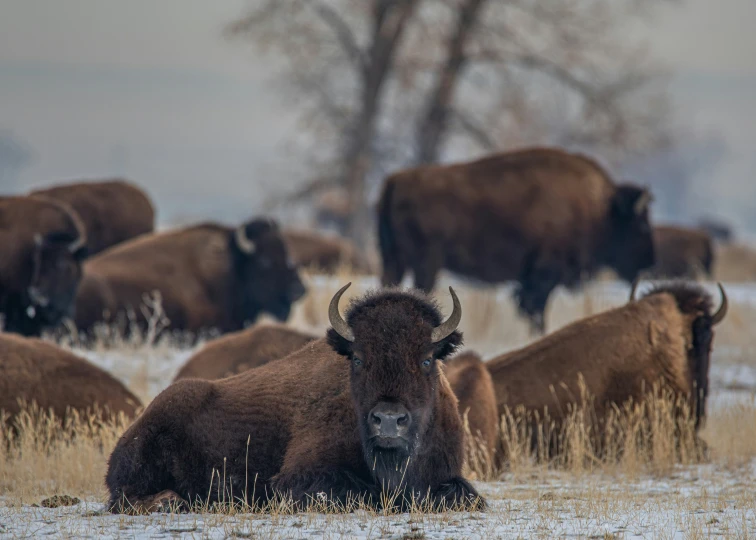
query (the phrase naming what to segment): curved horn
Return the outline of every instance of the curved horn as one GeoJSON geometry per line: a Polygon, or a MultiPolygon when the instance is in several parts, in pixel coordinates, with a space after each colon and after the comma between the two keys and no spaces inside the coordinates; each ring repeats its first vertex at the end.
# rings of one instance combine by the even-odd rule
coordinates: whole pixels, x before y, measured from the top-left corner
{"type": "Polygon", "coordinates": [[[725,317],[727,313],[728,309],[728,299],[724,289],[721,283],[717,281],[717,285],[719,289],[722,300],[719,308],[716,313],[712,315],[712,326],[719,324],[725,317]]]}
{"type": "Polygon", "coordinates": [[[628,302],[631,302],[635,300],[635,296],[637,288],[641,279],[638,275],[633,281],[631,287],[629,298],[628,302]]]}
{"type": "Polygon", "coordinates": [[[248,255],[253,254],[256,250],[256,246],[254,242],[247,237],[246,232],[246,224],[243,224],[236,228],[235,235],[235,241],[240,250],[244,253],[248,255]]]}
{"type": "Polygon", "coordinates": [[[460,322],[462,314],[461,306],[458,298],[452,287],[448,287],[453,301],[453,311],[447,320],[432,330],[431,339],[432,343],[436,343],[444,339],[456,330],[460,322]]]}
{"type": "Polygon", "coordinates": [[[69,252],[71,253],[75,253],[80,249],[85,246],[86,242],[86,241],[80,234],[79,237],[71,243],[68,247],[69,252]]]}
{"type": "Polygon", "coordinates": [[[651,194],[648,190],[644,190],[638,198],[634,204],[633,209],[636,214],[641,214],[646,207],[652,202],[653,198],[651,194]]]}
{"type": "Polygon", "coordinates": [[[343,338],[350,342],[354,342],[355,338],[351,328],[348,325],[339,312],[339,301],[344,292],[351,286],[351,282],[349,282],[336,293],[331,300],[328,313],[330,323],[333,329],[343,338]]]}

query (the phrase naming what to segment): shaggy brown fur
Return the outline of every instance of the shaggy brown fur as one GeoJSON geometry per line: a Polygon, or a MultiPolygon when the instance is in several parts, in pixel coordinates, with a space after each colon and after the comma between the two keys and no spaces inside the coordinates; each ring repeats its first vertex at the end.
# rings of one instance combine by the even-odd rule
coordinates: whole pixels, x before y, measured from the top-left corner
{"type": "Polygon", "coordinates": [[[583,395],[578,380],[583,377],[589,396],[595,399],[595,410],[598,419],[604,418],[612,404],[621,405],[631,399],[638,403],[657,383],[688,400],[695,414],[697,428],[705,417],[710,355],[713,340],[711,298],[704,290],[692,284],[672,284],[657,287],[641,299],[571,324],[521,349],[496,357],[486,363],[493,379],[500,415],[507,407],[513,411],[521,405],[529,412],[544,415],[544,410],[559,424],[571,404],[579,404],[583,395]]]}
{"type": "Polygon", "coordinates": [[[468,163],[424,166],[395,173],[386,180],[378,208],[378,231],[383,264],[383,285],[400,283],[407,269],[413,271],[415,285],[427,291],[433,288],[438,272],[443,269],[486,282],[518,281],[519,310],[530,319],[535,331],[544,331],[544,311],[550,293],[557,285],[578,286],[586,275],[606,266],[615,269],[624,280],[632,281],[641,269],[651,266],[655,262],[647,209],[649,196],[643,189],[630,185],[616,185],[603,168],[587,157],[554,149],[536,148],[494,155],[468,163]]]}
{"type": "Polygon", "coordinates": [[[274,324],[262,324],[223,336],[208,343],[199,351],[191,357],[179,371],[174,380],[193,378],[212,380],[228,377],[268,363],[274,360],[285,357],[317,339],[317,336],[306,334],[284,325],[274,324]]]}
{"type": "Polygon", "coordinates": [[[462,336],[455,331],[434,345],[431,341],[432,329],[441,323],[440,311],[424,297],[410,293],[386,291],[371,294],[352,304],[345,319],[356,340],[351,343],[331,329],[325,338],[287,357],[230,378],[213,381],[187,379],[176,382],[158,396],[119,441],[110,458],[106,481],[113,511],[152,510],[159,501],[173,497],[186,501],[230,499],[230,492],[248,502],[265,500],[275,492],[290,495],[301,504],[320,494],[343,503],[354,497],[377,505],[381,488],[400,490],[402,506],[411,495],[434,504],[480,505],[475,489],[460,476],[463,462],[463,434],[456,399],[439,365],[459,344],[462,336]],[[402,424],[408,431],[404,444],[387,447],[368,436],[373,406],[386,401],[405,407],[411,417],[402,424]],[[222,472],[221,487],[213,470],[222,472]]]}
{"type": "Polygon", "coordinates": [[[122,413],[133,419],[141,405],[139,399],[114,377],[83,359],[44,341],[6,334],[0,334],[0,409],[10,414],[10,423],[21,410],[21,403],[29,405],[35,403],[44,411],[51,410],[57,418],[65,420],[72,409],[86,415],[96,413],[106,420],[115,414],[122,413]]]}
{"type": "Polygon", "coordinates": [[[494,459],[500,441],[499,432],[499,417],[494,386],[491,376],[480,356],[472,351],[466,351],[450,359],[445,368],[446,377],[459,401],[459,411],[461,415],[467,415],[470,432],[486,449],[490,458],[494,459]]]}
{"type": "Polygon", "coordinates": [[[76,213],[67,206],[43,197],[0,197],[0,304],[0,312],[3,316],[5,330],[26,335],[38,335],[45,329],[53,327],[72,312],[75,293],[81,276],[81,259],[86,256],[86,233],[76,213]]]}
{"type": "Polygon", "coordinates": [[[702,274],[711,278],[714,258],[713,242],[709,234],[700,230],[669,226],[655,226],[653,232],[656,256],[656,263],[651,272],[655,277],[664,278],[695,278],[702,274]]]}
{"type": "Polygon", "coordinates": [[[115,320],[131,309],[144,325],[145,320],[141,309],[145,295],[156,290],[160,292],[163,308],[170,321],[170,328],[195,332],[213,328],[226,332],[242,329],[246,321],[254,321],[260,312],[267,311],[282,321],[287,319],[292,306],[305,292],[296,269],[288,263],[288,254],[276,224],[266,220],[254,220],[245,224],[246,236],[256,244],[255,253],[247,254],[239,247],[235,229],[215,224],[205,224],[168,232],[142,236],[114,247],[86,261],[84,276],[76,301],[76,326],[86,331],[103,319],[115,320]]]}
{"type": "Polygon", "coordinates": [[[346,267],[356,273],[367,273],[369,270],[353,243],[347,239],[319,234],[308,231],[293,230],[289,229],[283,232],[283,236],[295,265],[330,274],[334,273],[341,267],[346,267]]]}
{"type": "Polygon", "coordinates": [[[70,183],[33,191],[31,195],[42,195],[70,205],[81,218],[87,232],[87,247],[90,256],[100,252],[109,247],[140,235],[152,232],[154,228],[155,216],[153,205],[144,191],[125,180],[114,179],[95,182],[70,183]]]}

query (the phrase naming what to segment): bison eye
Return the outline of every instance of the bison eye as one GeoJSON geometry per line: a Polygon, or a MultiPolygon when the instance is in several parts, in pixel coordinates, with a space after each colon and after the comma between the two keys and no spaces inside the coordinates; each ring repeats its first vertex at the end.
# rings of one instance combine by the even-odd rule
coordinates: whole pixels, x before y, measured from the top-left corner
{"type": "Polygon", "coordinates": [[[361,359],[357,357],[353,357],[352,362],[353,360],[353,365],[356,367],[360,366],[362,364],[362,360],[361,359]]]}
{"type": "Polygon", "coordinates": [[[429,368],[432,362],[432,358],[426,358],[422,363],[423,366],[427,368],[428,366],[429,368]]]}

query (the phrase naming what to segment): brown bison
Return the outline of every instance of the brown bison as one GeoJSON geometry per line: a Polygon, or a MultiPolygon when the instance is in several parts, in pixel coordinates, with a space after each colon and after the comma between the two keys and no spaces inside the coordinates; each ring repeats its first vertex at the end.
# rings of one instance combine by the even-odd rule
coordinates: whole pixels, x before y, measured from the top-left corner
{"type": "Polygon", "coordinates": [[[225,332],[238,330],[265,310],[280,320],[287,320],[293,303],[303,296],[305,290],[296,270],[289,262],[288,254],[277,225],[269,220],[253,220],[234,229],[215,224],[203,224],[179,230],[143,236],[124,243],[86,261],[82,283],[76,299],[75,323],[79,329],[89,330],[105,317],[117,320],[124,313],[132,311],[144,322],[141,308],[145,295],[159,290],[165,314],[170,322],[170,328],[195,332],[212,328],[225,332]]]}
{"type": "Polygon", "coordinates": [[[470,432],[485,449],[489,459],[493,460],[500,442],[499,431],[499,416],[494,385],[490,374],[480,356],[472,351],[466,351],[452,358],[446,365],[445,373],[452,388],[459,401],[459,411],[462,416],[466,415],[470,432]]]}
{"type": "Polygon", "coordinates": [[[236,332],[231,333],[211,341],[189,359],[179,371],[174,380],[189,378],[198,378],[208,380],[214,380],[238,374],[277,359],[285,357],[317,339],[316,336],[303,333],[287,326],[278,324],[261,324],[236,332]]]}
{"type": "Polygon", "coordinates": [[[439,365],[462,342],[457,328],[462,310],[452,290],[454,309],[448,320],[442,322],[438,307],[419,294],[389,290],[372,293],[352,303],[345,321],[339,313],[338,303],[348,284],[333,297],[328,311],[332,327],[326,337],[285,358],[217,382],[184,378],[162,392],[120,439],[110,458],[106,481],[113,511],[151,510],[169,501],[229,501],[231,492],[240,500],[263,502],[275,494],[288,495],[299,503],[325,498],[342,503],[358,499],[378,506],[382,490],[397,493],[401,506],[410,498],[437,507],[445,503],[477,508],[483,504],[473,487],[461,477],[463,458],[463,432],[456,399],[439,365]]]}
{"type": "Polygon", "coordinates": [[[697,429],[705,417],[710,357],[714,326],[723,320],[727,311],[727,298],[720,284],[723,305],[713,315],[711,297],[698,286],[680,283],[658,286],[640,299],[619,307],[573,323],[525,347],[490,360],[486,364],[492,376],[500,415],[521,406],[533,417],[538,413],[542,419],[546,413],[558,426],[573,404],[581,404],[585,393],[580,383],[582,377],[588,396],[593,399],[597,418],[601,420],[614,405],[622,405],[630,400],[640,402],[653,387],[659,384],[690,404],[697,429]]]}
{"type": "Polygon", "coordinates": [[[671,226],[656,226],[653,230],[656,258],[656,263],[651,272],[654,277],[663,278],[695,278],[701,274],[711,278],[714,258],[713,242],[709,234],[704,231],[671,226]]]}
{"type": "Polygon", "coordinates": [[[81,261],[86,255],[86,233],[76,213],[67,206],[43,197],[0,197],[0,312],[3,316],[5,330],[26,335],[39,335],[43,330],[54,327],[73,311],[74,299],[81,275],[81,261]]]}
{"type": "Polygon", "coordinates": [[[458,274],[491,283],[513,280],[519,283],[517,294],[520,311],[530,319],[533,330],[543,332],[544,312],[550,292],[559,284],[575,287],[588,275],[603,267],[612,267],[625,280],[632,282],[640,271],[654,264],[654,251],[648,216],[649,192],[633,185],[616,185],[604,169],[588,157],[555,149],[536,148],[493,155],[470,163],[424,166],[399,172],[386,179],[378,207],[378,232],[383,264],[382,282],[386,285],[400,283],[407,269],[413,270],[415,286],[427,291],[433,288],[438,273],[443,267],[458,274]]]}
{"type": "Polygon", "coordinates": [[[155,214],[153,206],[147,195],[139,188],[125,180],[115,179],[98,182],[71,183],[33,191],[31,195],[42,195],[57,201],[70,205],[80,217],[87,233],[87,248],[90,256],[100,252],[109,247],[140,235],[152,232],[154,228],[155,214]]]}
{"type": "Polygon", "coordinates": [[[73,354],[41,340],[0,333],[0,410],[10,415],[9,422],[21,411],[22,405],[35,403],[43,411],[52,411],[57,418],[65,420],[72,409],[84,415],[97,414],[104,420],[121,413],[133,419],[141,405],[139,399],[108,373],[73,354]]]}
{"type": "Polygon", "coordinates": [[[348,239],[331,236],[327,236],[306,231],[292,230],[283,230],[283,236],[295,265],[306,268],[310,268],[327,273],[335,273],[340,267],[345,266],[357,272],[363,272],[367,271],[366,265],[355,247],[348,239]]]}

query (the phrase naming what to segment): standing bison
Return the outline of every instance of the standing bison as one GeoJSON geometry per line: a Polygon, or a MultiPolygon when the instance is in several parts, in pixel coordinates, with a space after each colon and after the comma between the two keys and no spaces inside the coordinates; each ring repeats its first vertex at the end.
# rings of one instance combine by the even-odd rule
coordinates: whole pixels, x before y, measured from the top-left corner
{"type": "Polygon", "coordinates": [[[82,283],[76,299],[75,321],[78,328],[87,331],[104,318],[114,320],[132,311],[142,323],[146,322],[141,310],[146,295],[158,290],[171,329],[195,332],[212,329],[228,332],[243,328],[246,322],[255,320],[261,312],[267,312],[281,320],[287,320],[293,303],[303,296],[305,290],[295,267],[290,264],[286,248],[277,225],[269,220],[253,220],[234,229],[215,224],[204,224],[169,232],[143,236],[120,245],[86,261],[82,283]]]}
{"type": "Polygon", "coordinates": [[[544,332],[544,313],[549,295],[557,285],[578,286],[585,276],[603,267],[612,267],[624,280],[633,281],[640,271],[654,264],[653,242],[648,217],[649,192],[632,185],[616,185],[602,167],[587,157],[558,150],[537,148],[494,155],[473,162],[444,166],[425,166],[396,173],[386,180],[378,207],[379,243],[383,261],[382,283],[386,285],[399,283],[408,269],[413,270],[416,287],[430,291],[441,268],[489,283],[513,280],[519,283],[517,294],[520,311],[529,318],[534,330],[544,332]]]}
{"type": "Polygon", "coordinates": [[[690,229],[670,226],[656,226],[653,230],[653,237],[655,245],[656,263],[651,272],[657,278],[695,278],[701,275],[711,277],[713,268],[714,254],[713,242],[709,234],[701,230],[690,229]]]}
{"type": "Polygon", "coordinates": [[[700,427],[705,416],[713,327],[723,320],[727,311],[727,298],[721,286],[722,306],[713,314],[711,297],[698,286],[682,283],[658,286],[639,300],[573,323],[521,349],[502,355],[486,363],[493,380],[500,415],[522,406],[531,417],[549,415],[558,429],[567,414],[587,396],[594,399],[595,413],[600,422],[616,406],[622,406],[630,400],[640,404],[657,384],[688,404],[695,421],[695,428],[700,427]]]}
{"type": "Polygon", "coordinates": [[[44,330],[55,327],[73,311],[74,299],[81,275],[81,261],[86,255],[86,233],[77,215],[70,207],[43,197],[24,197],[0,197],[0,313],[2,313],[4,330],[29,336],[38,335],[44,330]]]}
{"type": "Polygon", "coordinates": [[[9,415],[8,422],[12,423],[24,403],[28,405],[36,404],[43,412],[52,411],[57,418],[66,422],[72,410],[84,416],[95,415],[104,420],[113,418],[121,413],[133,419],[141,405],[139,399],[108,373],[73,354],[41,340],[9,335],[0,335],[0,410],[9,415]]]}
{"type": "Polygon", "coordinates": [[[380,497],[382,490],[398,494],[397,503],[404,507],[411,498],[436,508],[445,504],[477,508],[483,504],[473,487],[461,477],[463,458],[463,433],[455,397],[439,365],[462,342],[457,328],[462,310],[452,290],[454,310],[446,322],[435,305],[419,294],[391,291],[376,292],[352,303],[345,321],[337,306],[347,284],[333,297],[329,309],[330,328],[326,337],[285,358],[219,381],[178,380],[159,395],[120,439],[110,458],[106,481],[113,511],[150,511],[169,501],[216,502],[233,496],[250,503],[265,501],[275,494],[290,496],[300,505],[324,497],[343,504],[356,500],[374,505],[394,503],[380,497]]]}
{"type": "Polygon", "coordinates": [[[80,216],[87,234],[87,248],[90,256],[98,253],[109,247],[140,235],[152,232],[154,228],[155,214],[153,206],[146,194],[136,186],[123,180],[109,180],[98,182],[71,183],[33,191],[31,195],[42,195],[69,205],[80,216]]]}

